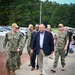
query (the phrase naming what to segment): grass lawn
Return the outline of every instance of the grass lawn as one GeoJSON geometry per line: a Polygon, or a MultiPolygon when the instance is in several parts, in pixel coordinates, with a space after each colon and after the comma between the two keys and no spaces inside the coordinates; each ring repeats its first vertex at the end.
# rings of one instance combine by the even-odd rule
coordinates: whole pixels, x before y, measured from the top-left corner
{"type": "Polygon", "coordinates": [[[59,30],[57,28],[51,28],[54,33],[55,33],[59,30]]]}

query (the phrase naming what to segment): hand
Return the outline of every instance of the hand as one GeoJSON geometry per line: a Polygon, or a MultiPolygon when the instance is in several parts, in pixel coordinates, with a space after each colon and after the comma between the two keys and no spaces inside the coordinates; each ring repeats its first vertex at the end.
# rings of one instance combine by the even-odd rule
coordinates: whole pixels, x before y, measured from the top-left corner
{"type": "Polygon", "coordinates": [[[17,48],[17,52],[20,52],[22,50],[18,49],[17,48]]]}
{"type": "Polygon", "coordinates": [[[50,55],[49,58],[52,59],[53,59],[53,55],[50,55]]]}
{"type": "Polygon", "coordinates": [[[67,48],[67,47],[65,47],[64,49],[66,52],[67,48]]]}
{"type": "Polygon", "coordinates": [[[4,49],[3,52],[6,53],[6,49],[4,49]]]}
{"type": "Polygon", "coordinates": [[[30,53],[33,53],[33,49],[32,50],[31,48],[30,53]]]}
{"type": "Polygon", "coordinates": [[[51,59],[53,59],[53,55],[54,51],[53,50],[49,57],[51,59]]]}

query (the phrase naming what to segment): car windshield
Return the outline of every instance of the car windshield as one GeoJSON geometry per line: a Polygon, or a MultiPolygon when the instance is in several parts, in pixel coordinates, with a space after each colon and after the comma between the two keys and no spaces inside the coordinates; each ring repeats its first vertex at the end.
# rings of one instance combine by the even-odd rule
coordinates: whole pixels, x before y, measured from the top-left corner
{"type": "Polygon", "coordinates": [[[1,29],[0,27],[0,31],[4,31],[1,29]]]}
{"type": "Polygon", "coordinates": [[[6,31],[8,30],[2,27],[0,27],[0,31],[6,31]]]}
{"type": "Polygon", "coordinates": [[[72,28],[71,31],[73,33],[75,33],[75,28],[72,28]]]}

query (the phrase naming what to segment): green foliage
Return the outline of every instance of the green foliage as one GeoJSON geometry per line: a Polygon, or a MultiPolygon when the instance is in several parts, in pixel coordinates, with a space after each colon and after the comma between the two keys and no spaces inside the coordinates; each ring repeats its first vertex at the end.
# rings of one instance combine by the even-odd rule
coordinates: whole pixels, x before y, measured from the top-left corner
{"type": "Polygon", "coordinates": [[[70,5],[69,12],[69,24],[67,25],[74,27],[75,27],[75,4],[71,4],[73,5],[70,5]]]}
{"type": "Polygon", "coordinates": [[[63,23],[64,25],[68,25],[68,17],[69,19],[68,10],[68,6],[62,5],[58,5],[60,6],[56,7],[51,16],[51,24],[57,27],[57,26],[59,23],[63,23]]]}
{"type": "Polygon", "coordinates": [[[54,33],[57,33],[58,31],[58,29],[56,28],[51,28],[54,33]]]}
{"type": "MultiPolygon", "coordinates": [[[[10,25],[14,22],[16,22],[19,26],[23,26],[26,27],[30,24],[36,25],[34,24],[38,23],[39,25],[40,15],[40,0],[0,0],[0,25],[10,25]]],[[[48,0],[44,1],[46,2],[42,2],[42,23],[46,24],[44,25],[51,24],[52,27],[58,27],[56,26],[60,23],[62,23],[66,26],[70,26],[75,27],[75,9],[74,11],[75,7],[75,4],[71,4],[73,3],[69,4],[71,5],[65,4],[62,5],[55,2],[52,2],[48,0]]]]}

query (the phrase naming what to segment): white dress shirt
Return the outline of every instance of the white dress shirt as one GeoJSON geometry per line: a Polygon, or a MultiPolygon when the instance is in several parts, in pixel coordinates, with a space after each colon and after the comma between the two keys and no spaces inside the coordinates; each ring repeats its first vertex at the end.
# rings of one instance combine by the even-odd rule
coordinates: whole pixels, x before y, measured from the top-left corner
{"type": "Polygon", "coordinates": [[[43,44],[44,38],[44,32],[42,33],[40,33],[40,48],[43,48],[43,44]]]}

